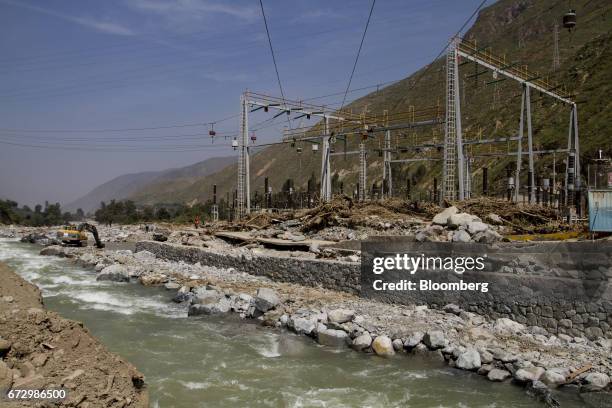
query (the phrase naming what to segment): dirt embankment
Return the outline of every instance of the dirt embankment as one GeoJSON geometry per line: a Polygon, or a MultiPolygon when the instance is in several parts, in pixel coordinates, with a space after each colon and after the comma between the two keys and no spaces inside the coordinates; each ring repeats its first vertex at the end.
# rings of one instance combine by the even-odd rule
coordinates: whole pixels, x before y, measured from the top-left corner
{"type": "Polygon", "coordinates": [[[0,406],[5,407],[100,407],[148,407],[148,396],[143,375],[133,366],[110,352],[79,322],[62,318],[58,314],[44,309],[40,292],[37,287],[25,281],[0,261],[0,406]],[[4,398],[8,389],[65,389],[68,397],[60,401],[31,400],[27,401],[10,401],[4,398]]]}

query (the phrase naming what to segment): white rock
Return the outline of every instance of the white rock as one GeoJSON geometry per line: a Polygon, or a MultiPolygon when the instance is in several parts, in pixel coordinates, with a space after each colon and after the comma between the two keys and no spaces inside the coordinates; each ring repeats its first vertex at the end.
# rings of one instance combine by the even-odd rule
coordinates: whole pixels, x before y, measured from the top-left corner
{"type": "Polygon", "coordinates": [[[341,324],[350,321],[354,318],[355,314],[354,310],[344,309],[335,309],[328,312],[328,318],[329,322],[341,324]]]}
{"type": "Polygon", "coordinates": [[[309,335],[316,329],[317,325],[316,318],[304,317],[295,317],[291,316],[288,321],[288,326],[294,330],[298,334],[302,334],[309,335]]]}
{"type": "Polygon", "coordinates": [[[116,264],[103,268],[99,273],[96,278],[96,280],[101,281],[105,280],[112,281],[121,282],[125,282],[129,281],[129,271],[125,266],[116,264]]]}
{"type": "Polygon", "coordinates": [[[449,217],[452,215],[456,214],[459,210],[454,206],[450,206],[452,207],[447,208],[441,212],[435,215],[432,221],[433,224],[442,225],[444,226],[447,225],[449,217]]]}
{"type": "Polygon", "coordinates": [[[376,337],[372,343],[372,347],[376,354],[380,356],[390,356],[395,354],[395,353],[391,339],[385,335],[376,337]]]}
{"type": "Polygon", "coordinates": [[[431,349],[435,349],[442,348],[446,346],[447,342],[446,338],[444,336],[444,332],[435,330],[433,331],[428,331],[425,335],[423,339],[423,343],[431,349]]]}
{"type": "Polygon", "coordinates": [[[411,348],[415,347],[423,340],[424,334],[423,332],[418,331],[413,333],[405,340],[404,345],[407,348],[411,348]]]}
{"type": "Polygon", "coordinates": [[[317,339],[320,344],[328,346],[337,347],[343,347],[347,346],[348,335],[345,331],[341,330],[325,329],[326,330],[319,331],[317,339]]]}
{"type": "Polygon", "coordinates": [[[393,347],[395,351],[399,351],[403,350],[403,343],[401,339],[394,339],[392,342],[393,347]]]}
{"type": "Polygon", "coordinates": [[[487,215],[486,219],[492,223],[498,225],[503,223],[503,222],[502,218],[498,215],[493,213],[491,213],[487,215]]]}
{"type": "Polygon", "coordinates": [[[255,299],[255,306],[259,311],[265,312],[277,306],[280,302],[279,298],[276,292],[269,288],[260,288],[257,292],[255,299]]]}
{"type": "Polygon", "coordinates": [[[462,226],[465,227],[471,222],[478,221],[482,221],[479,217],[466,213],[458,213],[450,216],[447,223],[450,228],[458,228],[462,226]]]}
{"type": "Polygon", "coordinates": [[[497,319],[494,325],[494,330],[501,334],[514,334],[522,332],[525,330],[525,326],[508,318],[501,318],[497,319]]]}
{"type": "Polygon", "coordinates": [[[455,242],[462,242],[466,243],[471,241],[471,237],[467,231],[463,230],[457,230],[452,233],[452,241],[455,242]]]}
{"type": "Polygon", "coordinates": [[[351,347],[356,350],[359,351],[363,350],[369,347],[372,343],[372,339],[369,333],[365,332],[359,336],[354,339],[353,340],[351,347]]]}
{"type": "Polygon", "coordinates": [[[467,224],[467,228],[469,233],[471,234],[475,234],[479,232],[483,232],[487,230],[488,229],[488,225],[482,222],[478,221],[472,221],[467,224]]]}
{"type": "Polygon", "coordinates": [[[566,381],[566,377],[561,370],[557,369],[549,369],[541,376],[541,381],[550,387],[555,388],[565,383],[566,381]]]}
{"type": "Polygon", "coordinates": [[[600,390],[606,387],[610,382],[610,377],[604,373],[596,372],[592,372],[587,375],[584,379],[586,386],[586,388],[592,391],[600,390]]]}
{"type": "Polygon", "coordinates": [[[525,368],[521,368],[515,372],[514,377],[517,381],[522,382],[535,381],[540,379],[546,370],[541,367],[529,367],[525,368]]]}
{"type": "Polygon", "coordinates": [[[474,370],[480,368],[481,362],[480,355],[477,350],[471,348],[458,356],[456,363],[456,367],[466,370],[474,370]]]}

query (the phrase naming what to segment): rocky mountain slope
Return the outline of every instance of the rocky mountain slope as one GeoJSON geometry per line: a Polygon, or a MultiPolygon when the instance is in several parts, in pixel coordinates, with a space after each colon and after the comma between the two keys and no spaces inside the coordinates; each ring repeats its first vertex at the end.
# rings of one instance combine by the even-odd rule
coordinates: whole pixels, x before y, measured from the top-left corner
{"type": "Polygon", "coordinates": [[[70,212],[80,208],[87,212],[97,209],[102,201],[117,200],[133,198],[141,202],[157,202],[156,198],[165,194],[171,194],[172,189],[182,188],[187,189],[190,184],[206,176],[219,171],[236,160],[231,157],[215,157],[188,166],[159,171],[143,172],[123,175],[115,178],[95,188],[84,196],[65,206],[70,212]]]}

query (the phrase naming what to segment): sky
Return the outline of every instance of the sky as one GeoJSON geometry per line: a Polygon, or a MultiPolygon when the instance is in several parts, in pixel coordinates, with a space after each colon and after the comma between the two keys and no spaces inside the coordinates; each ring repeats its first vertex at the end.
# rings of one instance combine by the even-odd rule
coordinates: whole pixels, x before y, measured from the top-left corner
{"type": "MultiPolygon", "coordinates": [[[[123,174],[185,166],[207,158],[232,155],[231,140],[237,130],[240,95],[246,89],[276,96],[280,94],[259,0],[39,0],[0,0],[0,196],[29,205],[46,201],[69,203],[102,183],[123,174]],[[212,121],[217,135],[213,143],[208,133],[212,121]]],[[[330,1],[316,0],[262,0],[285,98],[300,100],[345,91],[370,10],[371,0],[330,1]]],[[[377,0],[350,89],[372,86],[369,90],[349,92],[348,101],[375,90],[375,85],[404,78],[433,60],[482,0],[377,0]]],[[[279,140],[286,120],[259,123],[272,117],[259,115],[250,122],[260,143],[279,140]]],[[[317,99],[320,104],[339,105],[343,95],[317,99]]]]}

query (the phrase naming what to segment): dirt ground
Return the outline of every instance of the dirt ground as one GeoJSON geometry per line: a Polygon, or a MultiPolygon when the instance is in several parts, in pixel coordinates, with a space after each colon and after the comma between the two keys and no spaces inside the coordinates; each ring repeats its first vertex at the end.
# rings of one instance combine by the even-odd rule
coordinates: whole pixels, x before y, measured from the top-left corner
{"type": "Polygon", "coordinates": [[[135,367],[110,352],[92,336],[82,323],[62,318],[58,314],[44,309],[40,292],[37,287],[25,281],[0,261],[0,393],[0,407],[79,407],[83,408],[106,407],[148,407],[148,394],[143,376],[135,367]],[[5,397],[7,388],[17,389],[65,389],[68,397],[63,400],[8,401],[5,397]]]}

